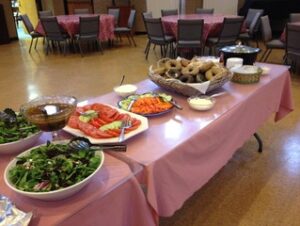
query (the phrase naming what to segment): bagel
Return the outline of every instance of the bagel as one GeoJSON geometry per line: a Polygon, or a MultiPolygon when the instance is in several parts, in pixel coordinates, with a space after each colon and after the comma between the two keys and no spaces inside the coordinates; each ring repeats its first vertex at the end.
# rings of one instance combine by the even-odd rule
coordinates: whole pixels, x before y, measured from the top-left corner
{"type": "Polygon", "coordinates": [[[192,64],[190,64],[186,67],[182,68],[181,72],[182,72],[183,75],[194,75],[194,76],[198,74],[199,72],[199,67],[191,63],[192,64]]]}
{"type": "Polygon", "coordinates": [[[217,66],[213,66],[212,68],[205,72],[205,75],[206,79],[211,81],[212,80],[220,79],[222,77],[223,73],[223,72],[222,68],[221,68],[217,66]]]}
{"type": "Polygon", "coordinates": [[[178,78],[181,82],[188,83],[193,83],[195,81],[194,76],[190,75],[183,75],[178,78]]]}
{"type": "Polygon", "coordinates": [[[189,65],[191,61],[187,59],[183,58],[180,60],[180,62],[182,66],[183,67],[187,67],[188,65],[188,63],[189,65]]]}
{"type": "Polygon", "coordinates": [[[204,73],[210,69],[214,66],[214,63],[211,61],[206,61],[208,62],[203,62],[199,68],[200,72],[204,73]]]}
{"type": "Polygon", "coordinates": [[[178,79],[181,75],[181,74],[180,70],[173,69],[169,69],[166,73],[166,74],[168,77],[178,79]]]}
{"type": "Polygon", "coordinates": [[[167,70],[163,67],[159,67],[153,70],[153,72],[154,74],[158,74],[163,75],[166,71],[167,70]]]}
{"type": "Polygon", "coordinates": [[[182,69],[181,68],[181,64],[180,61],[175,60],[173,59],[174,60],[170,60],[166,62],[165,61],[165,66],[167,70],[173,69],[178,70],[182,69]]]}
{"type": "Polygon", "coordinates": [[[165,67],[166,62],[170,61],[172,59],[168,58],[164,58],[160,59],[157,63],[157,65],[160,69],[160,67],[165,67]]]}

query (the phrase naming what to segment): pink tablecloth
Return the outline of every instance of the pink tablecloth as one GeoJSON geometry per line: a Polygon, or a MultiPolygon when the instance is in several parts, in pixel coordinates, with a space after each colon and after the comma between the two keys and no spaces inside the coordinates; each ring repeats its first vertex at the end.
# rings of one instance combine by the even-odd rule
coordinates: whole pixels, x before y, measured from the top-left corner
{"type": "MultiPolygon", "coordinates": [[[[203,19],[204,21],[203,35],[203,39],[205,42],[207,38],[211,36],[218,36],[221,30],[224,17],[237,17],[232,15],[211,14],[213,15],[207,14],[190,14],[186,15],[175,15],[162,17],[162,21],[166,34],[172,35],[176,37],[177,37],[177,24],[178,19],[184,19],[188,20],[203,19]]],[[[245,30],[244,26],[241,30],[245,30]]]]}
{"type": "MultiPolygon", "coordinates": [[[[270,74],[262,76],[261,80],[258,84],[242,85],[229,82],[222,88],[229,93],[218,98],[215,106],[211,111],[202,112],[191,110],[186,103],[186,98],[173,94],[174,98],[185,108],[181,111],[175,109],[170,113],[149,119],[149,129],[143,133],[127,141],[129,150],[125,155],[130,159],[144,165],[145,183],[147,187],[147,197],[149,202],[159,216],[170,216],[196,191],[200,188],[225,165],[237,149],[243,145],[267,119],[275,111],[275,121],[280,120],[294,108],[291,97],[290,76],[288,67],[279,65],[261,64],[270,68],[270,74]]],[[[138,84],[138,92],[162,90],[148,79],[138,84]]],[[[112,93],[101,97],[90,100],[90,102],[101,102],[115,104],[119,99],[116,94],[112,93]]]]}
{"type": "Polygon", "coordinates": [[[142,167],[137,165],[131,166],[116,158],[109,155],[105,154],[105,159],[103,167],[91,182],[80,191],[73,196],[64,200],[58,201],[41,201],[27,198],[17,194],[11,190],[4,184],[3,173],[6,166],[9,161],[14,156],[1,156],[0,163],[0,193],[9,197],[16,205],[20,209],[26,212],[33,211],[33,217],[30,226],[40,225],[41,226],[52,226],[56,225],[73,226],[81,226],[108,225],[121,226],[144,225],[144,221],[149,225],[156,225],[153,216],[138,182],[136,176],[141,173],[142,167]]]}
{"type": "MultiPolygon", "coordinates": [[[[63,15],[57,16],[58,22],[63,29],[72,37],[79,32],[79,16],[83,17],[94,16],[98,14],[89,14],[87,15],[63,15]]],[[[99,36],[101,41],[104,41],[113,40],[115,36],[114,35],[114,15],[102,14],[100,15],[99,32],[99,36]]],[[[35,30],[41,34],[45,35],[41,22],[39,21],[37,26],[35,30]]]]}

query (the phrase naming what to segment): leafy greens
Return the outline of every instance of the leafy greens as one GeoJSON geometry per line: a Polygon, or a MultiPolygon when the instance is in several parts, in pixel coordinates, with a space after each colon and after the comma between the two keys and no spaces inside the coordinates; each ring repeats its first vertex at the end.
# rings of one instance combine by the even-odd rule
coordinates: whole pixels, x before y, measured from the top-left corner
{"type": "Polygon", "coordinates": [[[38,147],[31,150],[29,154],[25,156],[18,157],[16,164],[9,172],[9,180],[20,190],[32,192],[44,192],[56,190],[70,186],[83,180],[94,172],[101,162],[101,157],[95,154],[94,150],[74,150],[69,148],[67,144],[55,144],[48,142],[47,145],[38,147]]]}

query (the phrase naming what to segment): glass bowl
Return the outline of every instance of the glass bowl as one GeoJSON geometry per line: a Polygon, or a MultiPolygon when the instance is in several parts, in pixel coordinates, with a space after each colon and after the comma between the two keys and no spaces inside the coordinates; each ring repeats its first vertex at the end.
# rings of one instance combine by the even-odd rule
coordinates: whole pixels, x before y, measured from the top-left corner
{"type": "Polygon", "coordinates": [[[67,123],[69,118],[75,109],[77,104],[77,99],[72,96],[43,96],[32,100],[29,102],[21,106],[21,112],[28,121],[34,124],[39,127],[42,131],[51,132],[59,130],[63,128],[67,123]]]}

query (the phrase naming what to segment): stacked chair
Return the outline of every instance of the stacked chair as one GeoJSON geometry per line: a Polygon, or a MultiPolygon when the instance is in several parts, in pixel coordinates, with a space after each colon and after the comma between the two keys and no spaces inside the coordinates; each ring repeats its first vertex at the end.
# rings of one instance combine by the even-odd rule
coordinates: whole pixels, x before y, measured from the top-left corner
{"type": "Polygon", "coordinates": [[[214,12],[214,8],[196,8],[195,13],[198,14],[213,14],[214,12]]]}
{"type": "Polygon", "coordinates": [[[50,48],[50,43],[53,48],[56,44],[61,52],[61,43],[63,43],[63,48],[64,56],[66,52],[66,48],[70,37],[69,36],[66,32],[63,31],[59,25],[59,24],[56,17],[40,17],[41,22],[44,30],[45,31],[46,41],[47,39],[46,55],[47,55],[50,48]]]}
{"type": "Polygon", "coordinates": [[[225,16],[223,23],[221,31],[219,37],[214,37],[208,38],[206,44],[209,48],[209,53],[211,55],[213,51],[215,56],[219,53],[216,50],[223,47],[227,45],[231,45],[235,44],[239,36],[240,32],[244,19],[243,17],[227,18],[225,16]]]}
{"type": "Polygon", "coordinates": [[[270,24],[269,18],[267,15],[261,17],[261,24],[262,36],[265,47],[266,48],[260,60],[261,61],[266,62],[273,49],[285,49],[285,43],[283,42],[279,39],[273,39],[272,34],[272,32],[270,24]]]}
{"type": "Polygon", "coordinates": [[[292,69],[295,73],[297,66],[297,62],[299,61],[300,57],[300,26],[295,24],[289,23],[288,23],[286,27],[286,56],[287,60],[291,60],[291,63],[292,69]]]}
{"type": "Polygon", "coordinates": [[[203,45],[202,38],[203,34],[204,20],[178,20],[178,31],[177,40],[176,51],[176,55],[182,51],[194,54],[188,57],[188,58],[192,58],[195,53],[195,55],[202,55],[203,49],[203,45]]]}
{"type": "Polygon", "coordinates": [[[79,48],[81,55],[82,56],[83,56],[83,52],[82,43],[85,42],[89,44],[91,42],[95,44],[98,50],[100,49],[101,53],[103,53],[101,42],[99,42],[99,14],[98,16],[88,17],[80,17],[79,20],[80,20],[79,25],[79,34],[75,35],[76,42],[78,43],[79,48]]]}
{"type": "Polygon", "coordinates": [[[120,38],[121,41],[121,36],[126,35],[130,44],[130,46],[133,42],[134,46],[136,46],[136,43],[133,36],[133,27],[135,20],[136,14],[136,10],[132,9],[130,12],[130,14],[128,20],[127,27],[116,27],[114,30],[114,34],[115,32],[116,36],[120,38]],[[132,43],[131,42],[132,40],[132,43]]]}
{"type": "Polygon", "coordinates": [[[173,36],[169,36],[165,35],[163,27],[161,20],[161,18],[144,18],[145,25],[148,37],[148,43],[145,50],[146,58],[147,60],[151,45],[152,44],[160,46],[161,56],[165,58],[169,49],[170,55],[170,56],[174,56],[174,44],[176,40],[173,36]]]}
{"type": "Polygon", "coordinates": [[[35,48],[35,50],[38,42],[38,38],[43,37],[44,37],[44,36],[34,30],[34,28],[27,14],[22,14],[24,15],[20,15],[21,18],[29,35],[31,36],[31,41],[29,51],[30,54],[31,50],[34,39],[36,39],[35,48]]]}

